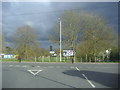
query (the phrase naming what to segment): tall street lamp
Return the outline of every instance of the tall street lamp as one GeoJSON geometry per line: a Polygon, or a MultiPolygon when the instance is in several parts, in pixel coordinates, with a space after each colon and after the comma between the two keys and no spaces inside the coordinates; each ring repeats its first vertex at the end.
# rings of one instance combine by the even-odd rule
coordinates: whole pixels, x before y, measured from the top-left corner
{"type": "Polygon", "coordinates": [[[61,22],[60,18],[57,19],[59,19],[60,31],[60,63],[62,60],[62,56],[61,51],[62,53],[61,46],[61,22]]]}

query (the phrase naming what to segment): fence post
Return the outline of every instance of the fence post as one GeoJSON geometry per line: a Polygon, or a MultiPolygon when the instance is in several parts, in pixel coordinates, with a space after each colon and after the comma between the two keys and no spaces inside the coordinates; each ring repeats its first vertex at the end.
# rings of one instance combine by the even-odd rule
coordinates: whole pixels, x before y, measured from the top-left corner
{"type": "Polygon", "coordinates": [[[49,59],[49,63],[50,61],[50,56],[48,57],[49,59]]]}
{"type": "Polygon", "coordinates": [[[104,53],[103,55],[103,62],[104,60],[104,53]]]}
{"type": "Polygon", "coordinates": [[[44,62],[44,56],[42,56],[42,62],[44,62]]]}
{"type": "Polygon", "coordinates": [[[41,57],[40,55],[39,60],[41,63],[41,57]]]}
{"type": "Polygon", "coordinates": [[[81,58],[81,64],[82,62],[82,56],[81,58]]]}
{"type": "Polygon", "coordinates": [[[96,61],[96,56],[95,58],[95,63],[96,61]]]}
{"type": "Polygon", "coordinates": [[[56,63],[57,61],[57,55],[56,57],[56,63]]]}
{"type": "Polygon", "coordinates": [[[64,63],[65,61],[65,56],[64,58],[64,63]]]}
{"type": "Polygon", "coordinates": [[[89,62],[91,63],[91,58],[89,58],[89,62]]]}
{"type": "Polygon", "coordinates": [[[100,59],[99,57],[99,61],[100,63],[100,59]]]}
{"type": "Polygon", "coordinates": [[[86,63],[87,61],[87,53],[86,55],[86,63]]]}
{"type": "Polygon", "coordinates": [[[75,59],[76,59],[74,55],[74,62],[74,64],[76,60],[75,59]]]}
{"type": "Polygon", "coordinates": [[[36,61],[36,55],[35,57],[35,63],[36,61]]]}

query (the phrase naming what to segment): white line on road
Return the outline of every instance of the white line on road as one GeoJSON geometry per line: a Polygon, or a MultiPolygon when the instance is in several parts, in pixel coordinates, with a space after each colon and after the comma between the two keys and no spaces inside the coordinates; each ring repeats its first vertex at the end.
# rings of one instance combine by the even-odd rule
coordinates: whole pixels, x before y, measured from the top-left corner
{"type": "Polygon", "coordinates": [[[79,68],[75,67],[78,71],[80,71],[79,68]]]}
{"type": "Polygon", "coordinates": [[[42,71],[42,70],[28,70],[31,74],[35,75],[42,71]],[[34,72],[34,71],[36,71],[34,72]],[[36,73],[35,73],[36,72],[36,73]]]}
{"type": "Polygon", "coordinates": [[[91,81],[89,81],[87,77],[84,75],[86,74],[82,74],[84,77],[93,88],[95,88],[95,85],[92,84],[91,81]]]}

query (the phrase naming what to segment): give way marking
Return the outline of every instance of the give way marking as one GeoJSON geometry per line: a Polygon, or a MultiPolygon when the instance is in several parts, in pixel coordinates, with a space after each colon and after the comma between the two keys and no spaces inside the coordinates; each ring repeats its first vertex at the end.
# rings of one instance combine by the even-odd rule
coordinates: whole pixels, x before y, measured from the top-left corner
{"type": "Polygon", "coordinates": [[[31,74],[35,75],[42,71],[43,70],[28,70],[31,74]]]}

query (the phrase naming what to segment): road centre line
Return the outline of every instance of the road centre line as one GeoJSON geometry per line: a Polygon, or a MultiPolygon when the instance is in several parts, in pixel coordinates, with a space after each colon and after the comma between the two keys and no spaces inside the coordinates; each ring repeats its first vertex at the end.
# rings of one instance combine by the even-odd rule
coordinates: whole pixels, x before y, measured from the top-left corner
{"type": "Polygon", "coordinates": [[[93,88],[95,88],[95,84],[94,86],[91,81],[89,81],[87,77],[84,75],[86,74],[82,74],[83,76],[93,88]]]}
{"type": "MultiPolygon", "coordinates": [[[[92,84],[91,81],[87,80],[89,79],[84,75],[86,74],[82,74],[83,76],[94,89],[95,87],[96,86],[92,84]]],[[[75,67],[78,71],[80,71],[79,68],[75,67]]]]}

